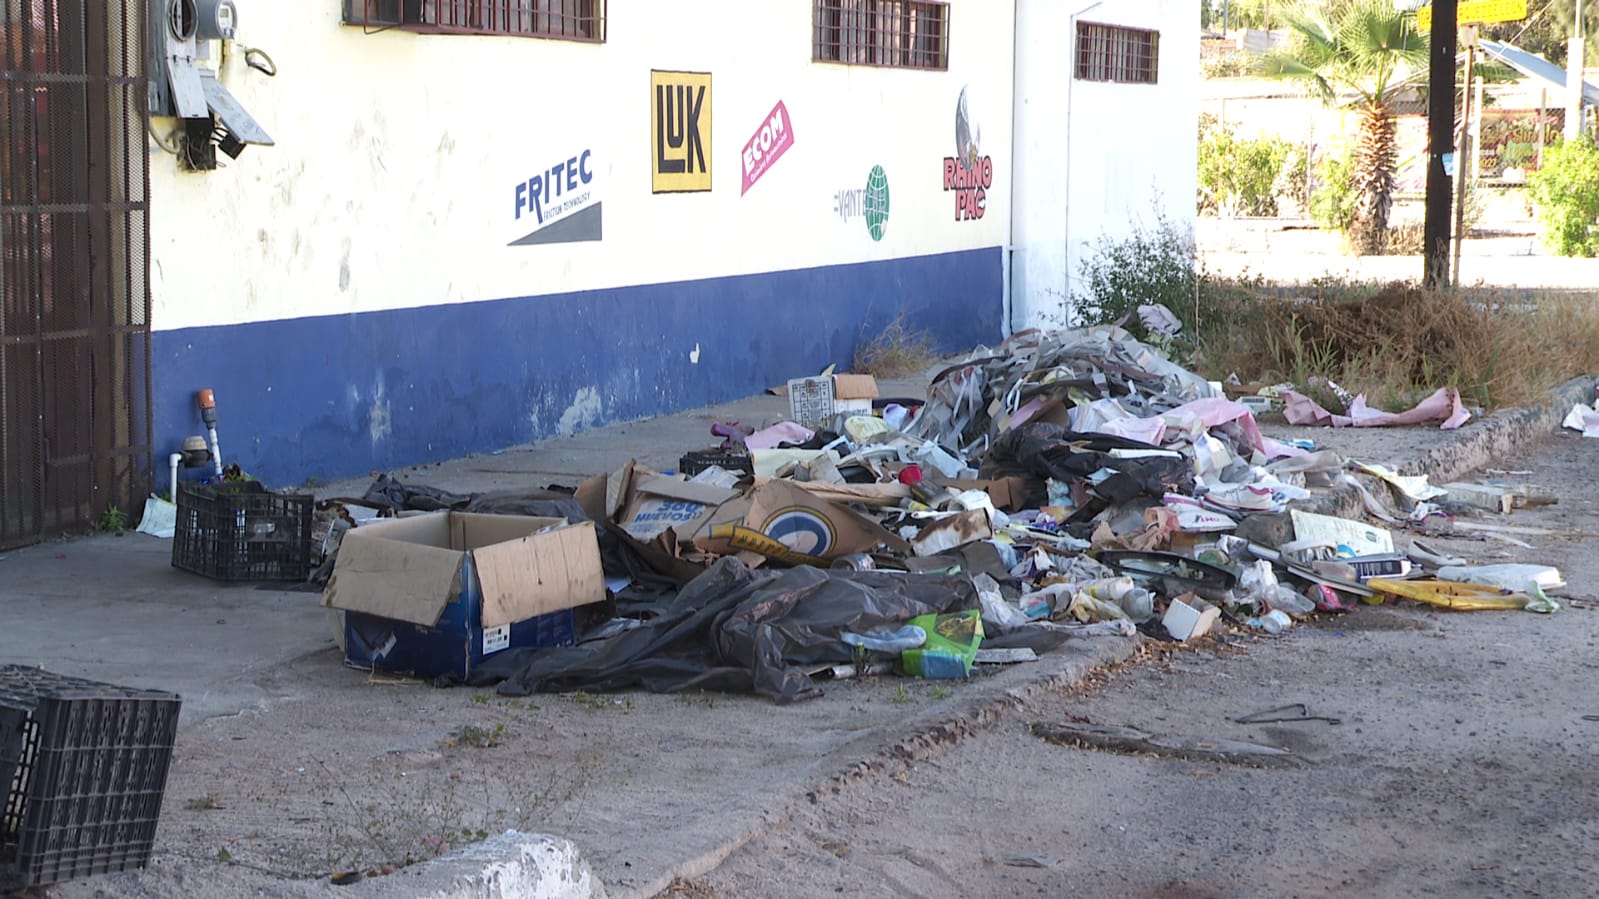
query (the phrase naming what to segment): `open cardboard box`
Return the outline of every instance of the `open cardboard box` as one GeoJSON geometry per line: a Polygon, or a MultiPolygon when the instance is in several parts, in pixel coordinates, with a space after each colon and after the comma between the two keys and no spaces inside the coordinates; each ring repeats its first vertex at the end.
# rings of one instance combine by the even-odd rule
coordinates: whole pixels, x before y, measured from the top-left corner
{"type": "Polygon", "coordinates": [[[427,677],[467,677],[487,656],[512,647],[572,644],[571,608],[605,599],[602,565],[593,522],[569,525],[561,518],[440,512],[367,525],[347,532],[321,602],[325,607],[344,611],[345,663],[364,670],[381,670],[427,677]]]}

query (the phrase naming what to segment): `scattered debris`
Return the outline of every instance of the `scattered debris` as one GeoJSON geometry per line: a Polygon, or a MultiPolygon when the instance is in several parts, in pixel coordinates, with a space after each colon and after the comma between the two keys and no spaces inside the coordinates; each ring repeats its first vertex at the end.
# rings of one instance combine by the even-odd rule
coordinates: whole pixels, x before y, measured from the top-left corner
{"type": "MultiPolygon", "coordinates": [[[[576,487],[464,496],[378,476],[364,497],[318,508],[324,604],[346,610],[344,634],[352,665],[435,676],[443,683],[498,684],[500,693],[690,689],[753,692],[783,703],[820,695],[819,679],[891,673],[933,678],[966,678],[1045,654],[1070,639],[1133,637],[1192,642],[1223,629],[1278,635],[1312,614],[1356,612],[1358,602],[1415,599],[1448,608],[1553,611],[1559,573],[1475,565],[1396,535],[1471,532],[1506,539],[1549,532],[1469,521],[1479,506],[1501,512],[1555,500],[1541,487],[1497,481],[1429,485],[1427,478],[1345,459],[1311,441],[1278,442],[1261,433],[1254,412],[1283,405],[1289,420],[1360,426],[1436,421],[1455,428],[1468,418],[1455,391],[1440,391],[1406,413],[1383,413],[1325,381],[1319,386],[1345,399],[1348,415],[1330,414],[1287,384],[1246,388],[1243,403],[1116,327],[1018,333],[994,348],[980,348],[933,376],[925,401],[881,398],[871,375],[827,372],[788,381],[789,420],[762,423],[712,422],[708,446],[686,448],[678,472],[656,472],[634,462],[576,487]],[[1332,489],[1357,493],[1366,516],[1344,519],[1298,507],[1332,489]],[[419,664],[416,634],[450,634],[450,664],[419,664]],[[380,549],[410,545],[412,560],[398,566],[380,549]],[[565,630],[544,624],[558,613],[565,630]]],[[[1163,752],[1229,759],[1263,750],[1130,732],[1163,752]]],[[[1136,741],[1126,731],[1078,732],[1073,740],[1136,741]]],[[[1140,312],[1156,331],[1168,318],[1150,306],[1140,312]]]]}

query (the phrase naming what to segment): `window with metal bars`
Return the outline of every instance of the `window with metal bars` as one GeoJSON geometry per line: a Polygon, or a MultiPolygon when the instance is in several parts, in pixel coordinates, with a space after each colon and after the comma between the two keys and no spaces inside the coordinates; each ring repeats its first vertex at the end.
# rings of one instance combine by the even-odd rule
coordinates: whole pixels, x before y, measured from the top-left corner
{"type": "Polygon", "coordinates": [[[949,55],[949,5],[945,2],[926,2],[922,0],[814,0],[813,61],[914,69],[947,70],[949,55]]]}
{"type": "Polygon", "coordinates": [[[1076,37],[1076,77],[1080,80],[1146,84],[1157,83],[1159,32],[1094,23],[1078,22],[1076,37]]]}
{"type": "Polygon", "coordinates": [[[606,0],[344,0],[344,20],[346,24],[363,26],[369,33],[382,30],[397,29],[421,33],[505,35],[602,42],[606,39],[606,0]]]}

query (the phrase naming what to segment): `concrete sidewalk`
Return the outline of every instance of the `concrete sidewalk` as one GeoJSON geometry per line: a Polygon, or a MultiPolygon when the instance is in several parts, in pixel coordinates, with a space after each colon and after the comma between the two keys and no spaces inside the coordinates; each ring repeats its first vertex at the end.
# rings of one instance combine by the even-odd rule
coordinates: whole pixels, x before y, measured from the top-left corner
{"type": "MultiPolygon", "coordinates": [[[[267,708],[276,698],[258,683],[260,674],[335,645],[319,593],[272,584],[216,582],[170,567],[172,542],[133,532],[54,541],[0,554],[0,607],[6,610],[7,627],[0,629],[0,661],[42,666],[61,674],[181,693],[184,722],[267,708]]],[[[643,421],[624,423],[441,463],[390,472],[400,480],[465,493],[560,484],[572,487],[594,474],[612,472],[632,458],[658,470],[674,470],[682,453],[717,445],[709,427],[716,421],[738,421],[758,425],[787,417],[787,399],[759,393],[743,399],[643,421]]],[[[361,497],[372,480],[364,477],[315,487],[318,497],[361,497]]],[[[927,377],[881,382],[883,396],[924,397],[927,377]]]]}
{"type": "MultiPolygon", "coordinates": [[[[275,791],[341,763],[380,784],[396,758],[412,773],[440,764],[439,738],[451,724],[487,711],[528,729],[552,713],[494,700],[481,692],[374,686],[363,674],[340,668],[329,623],[318,593],[217,583],[170,568],[171,542],[130,533],[55,542],[0,555],[0,600],[9,626],[0,631],[0,661],[41,665],[58,673],[178,692],[184,697],[183,725],[153,870],[64,886],[60,895],[176,896],[198,872],[231,885],[224,894],[321,895],[327,884],[226,865],[189,855],[226,835],[233,859],[287,821],[313,821],[329,804],[326,787],[308,782],[298,794],[229,795],[230,809],[210,813],[192,799],[254,767],[269,774],[275,791]]],[[[762,700],[730,698],[691,712],[682,697],[629,696],[621,720],[584,719],[581,732],[555,718],[551,731],[505,748],[505,759],[596,766],[560,832],[577,843],[569,872],[587,863],[613,895],[652,895],[675,877],[701,874],[816,788],[838,789],[881,768],[878,759],[928,757],[993,721],[1033,691],[1056,689],[1133,650],[1130,641],[1115,640],[1075,649],[973,681],[955,692],[905,700],[904,686],[841,682],[824,699],[779,710],[762,700]]],[[[682,453],[714,445],[711,422],[736,420],[757,426],[787,417],[786,399],[759,394],[745,399],[391,474],[402,480],[462,492],[575,483],[634,459],[660,470],[671,470],[682,453]]],[[[1428,428],[1345,432],[1268,426],[1277,436],[1306,436],[1349,456],[1403,467],[1441,458],[1459,472],[1553,429],[1562,396],[1534,413],[1513,413],[1451,433],[1428,428]]],[[[921,397],[925,376],[879,384],[884,396],[921,397]]],[[[404,876],[367,882],[360,895],[407,895],[404,876]]],[[[360,479],[317,487],[320,496],[361,496],[370,481],[360,479]]],[[[276,858],[266,846],[255,866],[267,871],[276,858]]]]}

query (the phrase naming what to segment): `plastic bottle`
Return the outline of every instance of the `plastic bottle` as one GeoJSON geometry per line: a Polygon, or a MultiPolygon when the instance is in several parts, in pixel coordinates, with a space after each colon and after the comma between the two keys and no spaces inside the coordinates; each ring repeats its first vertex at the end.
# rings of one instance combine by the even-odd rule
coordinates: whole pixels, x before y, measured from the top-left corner
{"type": "Polygon", "coordinates": [[[895,653],[922,646],[926,640],[926,631],[919,626],[906,625],[895,629],[876,629],[866,634],[858,634],[846,632],[841,635],[841,640],[848,645],[861,647],[868,650],[895,653]]]}
{"type": "Polygon", "coordinates": [[[1293,590],[1280,584],[1275,584],[1265,589],[1259,594],[1269,608],[1301,619],[1315,612],[1316,607],[1313,601],[1293,590]]]}
{"type": "Polygon", "coordinates": [[[1273,610],[1257,618],[1250,618],[1245,621],[1251,627],[1259,629],[1272,634],[1278,634],[1292,626],[1292,619],[1285,613],[1278,610],[1273,610]]]}

